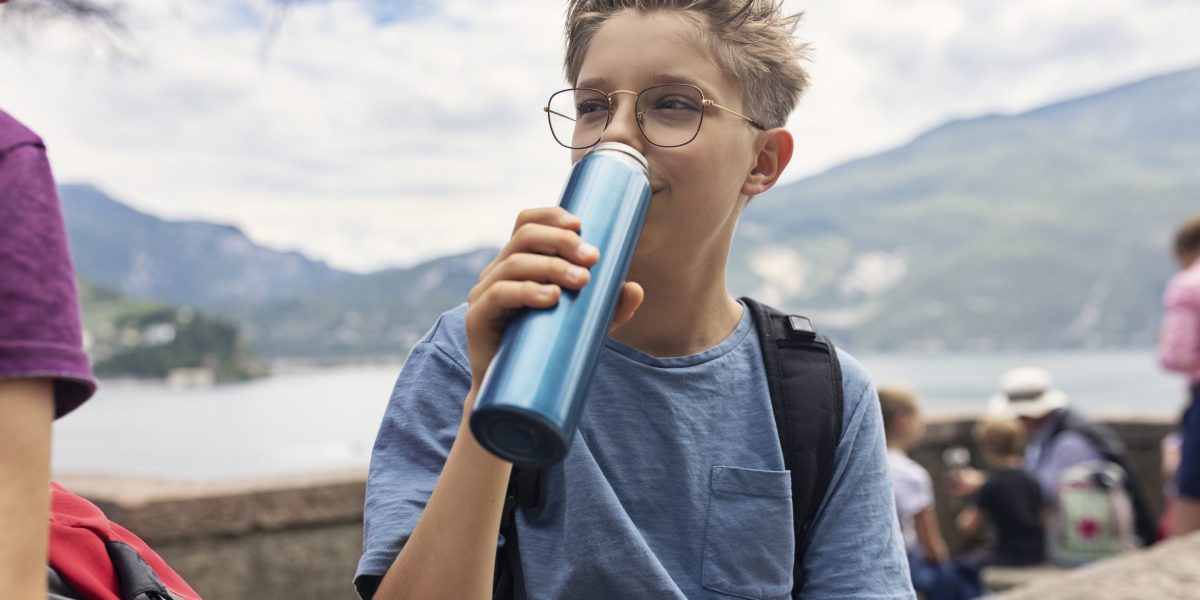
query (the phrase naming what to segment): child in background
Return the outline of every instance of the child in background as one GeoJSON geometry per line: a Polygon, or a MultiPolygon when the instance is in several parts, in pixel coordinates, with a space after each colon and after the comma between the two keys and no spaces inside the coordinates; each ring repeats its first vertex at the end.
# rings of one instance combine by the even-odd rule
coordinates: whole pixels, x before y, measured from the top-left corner
{"type": "Polygon", "coordinates": [[[990,523],[995,541],[982,563],[1006,566],[1024,566],[1042,563],[1045,559],[1045,530],[1042,517],[1043,496],[1038,481],[1031,475],[1022,469],[1025,434],[1021,424],[1011,419],[986,419],[977,424],[974,435],[989,471],[986,481],[975,496],[972,504],[959,514],[957,525],[960,532],[968,536],[975,535],[990,523]]]}
{"type": "Polygon", "coordinates": [[[911,562],[914,554],[932,563],[941,564],[949,561],[949,554],[937,521],[931,478],[927,470],[908,456],[907,452],[919,442],[924,433],[917,395],[910,390],[892,386],[883,386],[879,390],[888,454],[887,458],[893,485],[896,506],[902,533],[911,562]]]}
{"type": "Polygon", "coordinates": [[[883,386],[879,390],[889,465],[898,516],[908,556],[913,588],[928,600],[966,600],[981,596],[984,592],[977,565],[972,562],[952,561],[939,527],[935,508],[932,482],[929,472],[906,454],[922,439],[924,432],[918,397],[914,391],[894,386],[883,386]]]}

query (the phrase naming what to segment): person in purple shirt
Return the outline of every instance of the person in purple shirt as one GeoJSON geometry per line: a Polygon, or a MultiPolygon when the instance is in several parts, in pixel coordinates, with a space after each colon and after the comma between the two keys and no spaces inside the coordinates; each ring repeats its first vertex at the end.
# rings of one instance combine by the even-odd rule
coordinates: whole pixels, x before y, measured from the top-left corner
{"type": "Polygon", "coordinates": [[[41,138],[6,113],[0,110],[0,528],[6,539],[0,546],[0,598],[45,598],[47,591],[48,508],[50,504],[50,445],[52,421],[77,408],[94,393],[96,386],[83,346],[79,303],[57,191],[41,138]]]}
{"type": "Polygon", "coordinates": [[[1176,478],[1178,500],[1171,535],[1181,535],[1200,529],[1200,216],[1196,216],[1179,229],[1175,237],[1174,252],[1181,270],[1169,282],[1165,295],[1165,312],[1159,348],[1159,360],[1163,367],[1187,376],[1191,399],[1181,426],[1182,444],[1176,478]]]}

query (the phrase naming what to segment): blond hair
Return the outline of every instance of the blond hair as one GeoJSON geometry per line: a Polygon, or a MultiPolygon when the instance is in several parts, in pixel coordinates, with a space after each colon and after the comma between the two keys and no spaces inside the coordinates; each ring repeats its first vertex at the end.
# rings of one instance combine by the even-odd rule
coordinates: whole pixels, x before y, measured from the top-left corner
{"type": "Polygon", "coordinates": [[[566,48],[564,69],[567,80],[573,85],[577,82],[584,58],[596,33],[609,18],[628,10],[646,12],[670,10],[697,21],[698,30],[709,44],[720,65],[727,70],[742,87],[744,107],[749,116],[770,128],[783,126],[809,84],[809,75],[799,62],[808,58],[809,45],[795,41],[793,34],[803,14],[783,15],[775,0],[569,0],[565,26],[566,48]]]}
{"type": "Polygon", "coordinates": [[[974,436],[982,451],[992,454],[999,458],[1020,457],[1024,451],[1026,433],[1024,429],[1015,419],[987,418],[977,423],[974,429],[974,436]]]}
{"type": "Polygon", "coordinates": [[[919,402],[917,394],[910,389],[897,386],[881,386],[878,391],[885,431],[888,436],[894,433],[893,428],[897,420],[902,417],[915,415],[919,413],[919,402]]]}

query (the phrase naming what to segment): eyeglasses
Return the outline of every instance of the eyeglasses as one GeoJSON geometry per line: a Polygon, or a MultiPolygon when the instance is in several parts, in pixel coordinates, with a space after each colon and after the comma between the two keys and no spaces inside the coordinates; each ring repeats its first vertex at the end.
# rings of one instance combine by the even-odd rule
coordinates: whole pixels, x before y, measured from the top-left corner
{"type": "Polygon", "coordinates": [[[608,93],[589,88],[570,88],[553,93],[545,109],[554,139],[561,145],[573,149],[587,148],[599,142],[604,131],[611,122],[616,108],[613,97],[619,94],[629,94],[635,96],[635,115],[638,126],[647,141],[658,147],[676,147],[684,145],[695,139],[703,121],[705,107],[713,107],[737,116],[759,130],[766,130],[763,125],[753,119],[705,98],[701,89],[689,84],[667,84],[653,86],[638,92],[619,90],[608,93]]]}

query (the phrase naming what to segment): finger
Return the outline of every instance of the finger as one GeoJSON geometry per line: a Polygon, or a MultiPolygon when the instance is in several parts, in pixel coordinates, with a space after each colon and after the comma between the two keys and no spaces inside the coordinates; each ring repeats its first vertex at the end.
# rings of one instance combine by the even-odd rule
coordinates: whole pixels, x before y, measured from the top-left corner
{"type": "Polygon", "coordinates": [[[527,224],[540,224],[578,231],[582,223],[578,217],[558,206],[542,207],[524,210],[518,214],[512,233],[514,234],[523,226],[527,224]]]}
{"type": "Polygon", "coordinates": [[[644,299],[644,290],[638,283],[632,282],[625,282],[621,289],[620,297],[617,308],[615,312],[613,322],[609,330],[610,333],[630,320],[640,306],[644,299]]]}
{"type": "Polygon", "coordinates": [[[492,320],[507,319],[510,311],[523,308],[544,308],[552,306],[558,302],[562,290],[555,284],[543,284],[532,281],[499,281],[490,286],[480,297],[476,304],[481,318],[492,320]]]}
{"type": "Polygon", "coordinates": [[[575,231],[542,224],[531,223],[521,226],[501,251],[499,257],[481,273],[481,279],[485,278],[507,258],[515,253],[531,253],[555,256],[560,256],[582,266],[590,267],[599,259],[599,251],[593,246],[584,242],[575,231]]]}
{"type": "Polygon", "coordinates": [[[590,274],[587,268],[575,264],[561,257],[527,253],[518,253],[510,256],[500,263],[481,280],[480,287],[487,287],[499,281],[532,281],[540,283],[554,283],[569,289],[580,289],[590,280],[590,274]]]}

